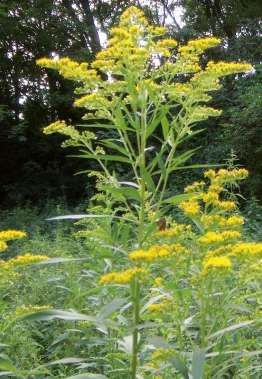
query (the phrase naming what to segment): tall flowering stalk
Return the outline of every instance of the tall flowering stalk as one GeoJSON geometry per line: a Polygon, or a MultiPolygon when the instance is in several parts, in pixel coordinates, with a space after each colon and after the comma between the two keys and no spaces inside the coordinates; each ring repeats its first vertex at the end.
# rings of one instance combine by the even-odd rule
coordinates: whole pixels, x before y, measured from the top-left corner
{"type": "MultiPolygon", "coordinates": [[[[139,249],[131,258],[135,263],[143,254],[143,250],[155,222],[163,213],[163,204],[167,204],[166,191],[170,176],[174,171],[184,166],[187,160],[194,154],[194,150],[188,150],[179,155],[176,149],[187,140],[201,131],[196,126],[198,122],[220,115],[221,111],[206,105],[211,99],[210,93],[221,88],[220,79],[227,75],[251,71],[252,67],[248,64],[227,62],[210,62],[203,68],[198,61],[206,50],[217,46],[220,42],[219,38],[211,37],[189,41],[186,45],[181,45],[174,39],[167,37],[167,30],[162,27],[156,27],[149,24],[141,10],[131,6],[122,15],[118,26],[111,29],[111,36],[105,49],[97,54],[95,59],[91,64],[75,62],[68,58],[55,59],[41,58],[36,62],[44,68],[57,70],[63,77],[78,83],[76,94],[80,96],[75,100],[75,106],[87,109],[83,118],[86,122],[82,127],[88,130],[80,131],[62,121],[57,121],[44,129],[45,134],[59,133],[68,137],[63,146],[73,146],[78,148],[80,152],[79,157],[91,159],[97,161],[104,175],[104,189],[123,203],[137,225],[135,246],[139,249]],[[111,161],[121,162],[127,166],[127,178],[117,177],[110,168],[111,161]],[[110,138],[99,139],[93,131],[97,128],[110,131],[110,138]]],[[[133,379],[137,377],[138,355],[138,328],[140,320],[140,286],[144,271],[140,268],[134,267],[121,274],[111,273],[101,279],[103,284],[114,279],[123,282],[130,282],[133,307],[133,345],[130,374],[133,379]]],[[[163,247],[157,253],[152,249],[150,257],[176,254],[181,246],[171,249],[163,247]]],[[[183,205],[189,214],[198,211],[197,200],[183,205]]]]}

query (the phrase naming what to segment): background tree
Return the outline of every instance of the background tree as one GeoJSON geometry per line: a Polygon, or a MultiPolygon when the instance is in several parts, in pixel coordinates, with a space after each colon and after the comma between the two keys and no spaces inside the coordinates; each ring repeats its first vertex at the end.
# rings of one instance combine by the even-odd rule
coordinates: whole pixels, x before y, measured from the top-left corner
{"type": "MultiPolygon", "coordinates": [[[[240,60],[251,62],[256,68],[256,74],[244,79],[239,78],[236,85],[228,77],[222,90],[214,98],[214,106],[225,109],[224,114],[220,121],[206,121],[203,125],[210,130],[202,139],[203,148],[197,159],[203,162],[223,162],[233,148],[240,159],[239,163],[246,165],[252,172],[252,185],[248,190],[260,197],[261,187],[260,168],[257,163],[260,157],[259,145],[254,151],[254,140],[258,144],[261,131],[260,110],[261,99],[258,95],[262,77],[259,73],[262,5],[259,1],[248,2],[248,7],[244,1],[150,0],[146,1],[102,0],[1,0],[0,6],[0,172],[2,183],[0,192],[2,205],[7,205],[28,200],[36,202],[40,198],[64,196],[69,200],[79,201],[79,197],[85,197],[93,187],[93,181],[88,183],[85,176],[73,176],[74,173],[86,167],[77,160],[73,162],[66,158],[67,153],[59,149],[60,139],[55,137],[45,138],[42,134],[43,127],[59,118],[74,124],[80,121],[82,112],[72,108],[74,85],[53,71],[40,69],[35,63],[36,59],[45,56],[68,56],[78,61],[89,61],[101,48],[109,28],[116,23],[120,13],[130,5],[142,6],[148,18],[157,24],[167,25],[172,36],[184,42],[191,38],[212,35],[222,37],[225,42],[223,47],[207,53],[204,59],[218,58],[228,60],[240,60]],[[184,9],[184,26],[179,25],[176,10],[178,5],[184,9]],[[236,120],[237,113],[241,116],[236,120]]],[[[181,174],[181,185],[184,178],[181,174]]],[[[199,175],[196,171],[192,176],[199,175]]]]}

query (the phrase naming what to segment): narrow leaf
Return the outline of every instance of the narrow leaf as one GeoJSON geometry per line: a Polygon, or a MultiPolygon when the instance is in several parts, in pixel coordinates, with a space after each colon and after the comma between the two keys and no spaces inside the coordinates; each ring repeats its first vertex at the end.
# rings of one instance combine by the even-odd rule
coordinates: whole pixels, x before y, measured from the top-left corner
{"type": "Polygon", "coordinates": [[[254,323],[254,320],[248,320],[250,321],[246,321],[236,324],[232,325],[228,327],[218,331],[215,333],[209,336],[208,339],[211,339],[222,336],[223,335],[228,332],[229,332],[246,327],[254,323]]]}
{"type": "Polygon", "coordinates": [[[191,369],[192,379],[202,379],[203,377],[204,370],[205,354],[205,349],[198,349],[198,348],[194,350],[192,358],[191,369]]]}
{"type": "Polygon", "coordinates": [[[65,378],[66,379],[107,379],[109,378],[101,374],[84,373],[86,374],[81,374],[75,375],[65,378]]]}
{"type": "Polygon", "coordinates": [[[68,321],[81,321],[81,320],[85,321],[96,322],[97,318],[83,314],[73,311],[68,311],[53,309],[49,310],[36,312],[22,316],[21,315],[21,319],[29,321],[49,321],[54,319],[58,319],[68,321]]]}

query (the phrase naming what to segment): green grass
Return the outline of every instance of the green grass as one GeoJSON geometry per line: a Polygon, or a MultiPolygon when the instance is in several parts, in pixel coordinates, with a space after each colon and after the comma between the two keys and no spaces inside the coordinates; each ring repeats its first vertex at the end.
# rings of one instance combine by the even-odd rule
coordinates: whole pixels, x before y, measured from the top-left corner
{"type": "MultiPolygon", "coordinates": [[[[111,250],[94,242],[88,238],[76,238],[71,235],[82,227],[70,221],[45,221],[50,216],[84,212],[84,207],[76,209],[67,209],[63,205],[48,204],[45,209],[29,208],[18,208],[1,213],[0,230],[11,228],[26,230],[29,234],[28,238],[12,242],[7,252],[2,253],[4,259],[27,252],[38,254],[45,254],[51,257],[84,258],[84,260],[43,266],[39,265],[27,267],[20,271],[20,277],[14,283],[10,283],[2,289],[0,333],[2,346],[3,362],[0,361],[0,371],[9,371],[7,362],[15,366],[17,379],[38,379],[65,378],[80,372],[106,373],[110,379],[122,379],[127,378],[128,355],[118,348],[118,340],[124,337],[129,328],[130,308],[122,309],[119,315],[112,310],[112,320],[120,325],[116,330],[113,326],[108,332],[104,324],[94,325],[87,321],[65,321],[57,320],[42,322],[37,321],[15,320],[14,314],[17,307],[25,305],[48,305],[55,309],[74,310],[92,316],[97,315],[102,306],[110,302],[114,297],[127,297],[125,304],[129,301],[126,289],[116,286],[102,287],[98,285],[100,275],[106,268],[110,270],[126,266],[126,260],[120,252],[111,250]],[[83,363],[46,365],[57,360],[71,357],[83,359],[83,363]]],[[[234,278],[229,277],[224,281],[212,283],[218,287],[213,291],[219,293],[212,299],[201,298],[206,287],[197,287],[189,281],[192,273],[187,273],[187,265],[182,265],[177,273],[176,278],[172,279],[173,271],[178,269],[175,263],[174,267],[158,266],[159,273],[167,278],[167,289],[177,299],[172,317],[167,315],[160,319],[152,319],[150,315],[145,314],[141,322],[148,323],[142,340],[146,347],[142,353],[143,359],[150,357],[150,341],[146,342],[145,334],[148,338],[155,339],[154,335],[160,335],[157,345],[161,346],[167,338],[178,352],[189,350],[196,345],[195,339],[199,329],[199,322],[205,325],[202,329],[211,334],[228,326],[246,321],[252,318],[259,307],[259,289],[250,287],[236,290],[234,278]],[[149,324],[153,322],[158,324],[155,330],[149,324]]],[[[261,335],[258,330],[242,328],[236,333],[229,334],[213,340],[216,352],[228,351],[227,359],[220,355],[208,360],[205,366],[205,375],[198,378],[216,378],[255,379],[260,377],[259,361],[256,354],[252,357],[230,353],[230,351],[251,352],[258,351],[261,346],[261,335]],[[214,377],[214,367],[218,369],[214,377]]],[[[253,205],[245,212],[248,222],[246,230],[255,240],[260,238],[261,207],[253,205]]],[[[167,363],[159,365],[165,374],[164,379],[174,378],[173,374],[166,367],[167,363]]],[[[187,358],[179,353],[175,365],[180,366],[187,358]]],[[[100,226],[88,220],[84,228],[91,229],[100,226]]],[[[158,377],[145,373],[145,379],[158,377]]],[[[178,370],[175,378],[184,378],[178,370]]],[[[145,291],[143,301],[148,296],[145,291]]],[[[201,351],[198,355],[201,361],[201,351]]]]}

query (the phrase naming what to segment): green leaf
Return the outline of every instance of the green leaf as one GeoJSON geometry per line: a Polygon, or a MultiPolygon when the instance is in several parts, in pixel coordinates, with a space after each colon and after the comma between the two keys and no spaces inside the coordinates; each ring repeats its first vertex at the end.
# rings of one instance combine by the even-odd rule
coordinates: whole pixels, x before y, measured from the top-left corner
{"type": "Polygon", "coordinates": [[[232,325],[226,328],[220,330],[213,334],[208,337],[208,339],[211,339],[223,336],[225,333],[237,330],[249,326],[254,323],[254,320],[250,320],[248,321],[244,321],[237,324],[232,325]]]}
{"type": "Polygon", "coordinates": [[[161,122],[163,137],[164,141],[168,138],[169,130],[169,123],[167,119],[167,117],[163,117],[161,120],[161,122]]]}
{"type": "Polygon", "coordinates": [[[103,160],[108,161],[113,161],[125,163],[130,163],[130,159],[129,158],[117,155],[98,154],[92,154],[84,153],[86,154],[76,155],[70,155],[70,157],[84,158],[89,159],[103,160]]]}
{"type": "Polygon", "coordinates": [[[66,379],[107,379],[109,378],[101,374],[83,373],[85,374],[80,374],[72,376],[65,378],[66,379]]]}
{"type": "Polygon", "coordinates": [[[132,335],[127,335],[129,336],[124,336],[120,341],[119,339],[118,344],[119,350],[124,352],[129,355],[132,355],[132,351],[133,339],[132,335]]]}
{"type": "Polygon", "coordinates": [[[16,377],[18,376],[10,371],[2,371],[4,372],[0,372],[0,377],[4,377],[6,379],[6,377],[16,377]]]}
{"type": "Polygon", "coordinates": [[[128,181],[121,181],[119,182],[118,183],[118,184],[123,185],[125,185],[133,187],[137,189],[139,188],[139,185],[137,183],[128,181]]]}
{"type": "Polygon", "coordinates": [[[185,364],[180,358],[176,357],[174,357],[169,360],[171,364],[175,367],[176,370],[182,374],[185,379],[189,379],[189,375],[187,366],[185,364]]]}
{"type": "Polygon", "coordinates": [[[56,258],[51,258],[47,260],[38,262],[33,265],[49,265],[63,263],[71,262],[76,261],[81,261],[89,259],[87,258],[89,257],[83,258],[71,258],[55,257],[56,258]]]}
{"type": "MultiPolygon", "coordinates": [[[[112,141],[115,141],[113,140],[108,139],[106,140],[102,140],[102,145],[110,148],[116,150],[126,156],[129,157],[129,154],[123,146],[121,146],[118,144],[112,141]]],[[[119,141],[118,139],[117,141],[119,141]]]]}
{"type": "Polygon", "coordinates": [[[46,219],[47,221],[60,220],[72,219],[73,220],[79,220],[87,218],[106,218],[119,219],[128,221],[136,223],[137,222],[131,219],[124,218],[120,216],[109,215],[97,214],[79,214],[77,215],[70,215],[58,216],[46,219]]]}
{"type": "Polygon", "coordinates": [[[185,166],[180,166],[173,168],[173,172],[175,170],[180,170],[195,169],[204,168],[219,167],[226,166],[223,164],[197,164],[193,165],[185,166]]]}
{"type": "Polygon", "coordinates": [[[5,354],[0,354],[0,370],[7,370],[11,372],[11,373],[15,373],[17,370],[15,366],[12,363],[9,357],[5,354]]]}
{"type": "Polygon", "coordinates": [[[79,313],[75,311],[67,311],[55,309],[51,309],[49,310],[36,312],[22,316],[19,318],[21,319],[29,321],[49,321],[54,319],[58,319],[68,321],[88,321],[96,323],[97,322],[97,318],[83,314],[79,313]]]}
{"type": "Polygon", "coordinates": [[[180,165],[185,162],[192,157],[197,150],[199,150],[199,147],[193,149],[191,149],[185,152],[179,156],[173,159],[172,164],[168,170],[169,173],[171,173],[174,169],[180,165]]]}
{"type": "Polygon", "coordinates": [[[192,196],[192,194],[177,194],[179,195],[175,195],[168,198],[163,201],[165,203],[173,204],[174,205],[178,204],[183,201],[190,199],[192,196]]]}
{"type": "Polygon", "coordinates": [[[145,167],[143,168],[141,168],[141,174],[143,177],[147,185],[148,189],[152,192],[154,192],[156,188],[153,180],[152,177],[145,167]]]}
{"type": "Polygon", "coordinates": [[[57,365],[77,364],[86,361],[86,360],[82,358],[78,358],[71,357],[67,358],[64,358],[50,362],[49,362],[46,364],[40,366],[38,367],[43,367],[57,365]]]}
{"type": "Polygon", "coordinates": [[[204,371],[205,355],[205,349],[198,349],[198,348],[193,351],[192,361],[191,364],[191,371],[192,379],[202,379],[204,371]]]}
{"type": "Polygon", "coordinates": [[[106,190],[114,196],[117,200],[122,201],[126,199],[127,198],[133,199],[137,201],[140,201],[140,195],[138,190],[134,188],[128,187],[115,187],[108,185],[104,185],[100,187],[105,190],[106,190]]]}
{"type": "Polygon", "coordinates": [[[152,118],[148,124],[146,133],[146,137],[148,137],[153,134],[153,133],[157,127],[157,126],[161,124],[163,119],[166,119],[166,115],[168,111],[164,106],[160,111],[159,115],[155,117],[156,116],[152,117],[152,118]]]}
{"type": "Polygon", "coordinates": [[[126,301],[126,299],[120,298],[115,298],[114,300],[109,303],[103,306],[100,310],[98,316],[99,319],[105,319],[107,318],[113,313],[124,305],[126,301]]]}

